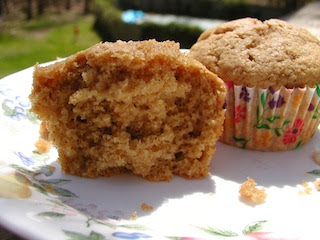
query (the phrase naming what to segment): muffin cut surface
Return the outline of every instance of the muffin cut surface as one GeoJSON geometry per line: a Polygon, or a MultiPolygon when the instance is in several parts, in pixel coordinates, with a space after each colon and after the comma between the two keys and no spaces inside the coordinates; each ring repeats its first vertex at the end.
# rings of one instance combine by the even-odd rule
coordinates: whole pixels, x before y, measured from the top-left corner
{"type": "Polygon", "coordinates": [[[31,95],[32,109],[47,126],[50,138],[58,150],[60,163],[64,172],[86,177],[111,176],[128,170],[149,180],[157,181],[170,180],[174,174],[189,178],[205,177],[208,172],[210,162],[215,150],[215,143],[221,134],[224,112],[222,108],[225,96],[224,83],[197,61],[187,57],[179,51],[179,45],[173,42],[158,42],[150,40],[139,42],[132,42],[101,43],[70,57],[65,60],[46,67],[35,66],[33,89],[31,95]]]}

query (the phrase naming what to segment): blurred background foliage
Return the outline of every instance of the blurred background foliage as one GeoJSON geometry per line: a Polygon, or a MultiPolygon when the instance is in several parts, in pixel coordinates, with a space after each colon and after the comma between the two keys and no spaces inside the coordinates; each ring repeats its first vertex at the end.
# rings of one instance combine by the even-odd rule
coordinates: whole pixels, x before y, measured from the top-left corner
{"type": "Polygon", "coordinates": [[[14,72],[38,63],[54,60],[59,57],[65,57],[90,46],[100,41],[133,40],[138,40],[154,38],[158,40],[174,40],[180,42],[181,48],[189,48],[197,39],[203,30],[198,26],[187,23],[189,22],[173,21],[167,23],[146,20],[129,23],[123,20],[123,13],[129,9],[140,10],[149,15],[163,14],[177,16],[185,16],[201,18],[229,20],[249,16],[258,18],[262,20],[280,17],[300,8],[312,0],[187,0],[0,0],[0,78],[14,72]]]}
{"type": "Polygon", "coordinates": [[[89,13],[89,9],[86,5],[85,1],[57,0],[30,0],[26,1],[20,0],[0,0],[1,5],[0,34],[0,78],[14,72],[31,66],[38,62],[40,63],[54,60],[58,57],[65,57],[80,50],[84,49],[100,41],[101,39],[92,27],[94,23],[95,19],[93,15],[89,13]]]}

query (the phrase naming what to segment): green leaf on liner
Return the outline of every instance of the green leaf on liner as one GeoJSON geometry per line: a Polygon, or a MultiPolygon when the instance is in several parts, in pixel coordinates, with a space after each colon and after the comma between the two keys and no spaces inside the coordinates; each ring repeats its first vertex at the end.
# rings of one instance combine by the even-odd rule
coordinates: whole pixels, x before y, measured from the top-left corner
{"type": "Polygon", "coordinates": [[[262,124],[256,127],[258,129],[270,129],[270,127],[266,124],[262,124]]]}
{"type": "Polygon", "coordinates": [[[249,141],[249,140],[245,142],[241,147],[242,149],[246,149],[246,146],[249,141]]]}
{"type": "Polygon", "coordinates": [[[317,106],[314,114],[312,117],[313,120],[318,118],[319,110],[317,106]]]}
{"type": "Polygon", "coordinates": [[[275,120],[280,119],[280,116],[272,116],[274,117],[267,118],[267,120],[269,123],[273,123],[275,120]]]}
{"type": "Polygon", "coordinates": [[[259,118],[260,113],[259,106],[258,105],[256,113],[257,123],[259,118]]]}
{"type": "Polygon", "coordinates": [[[300,147],[301,147],[302,143],[302,140],[300,140],[297,144],[295,148],[296,149],[300,147]]]}
{"type": "Polygon", "coordinates": [[[4,111],[4,115],[9,116],[13,116],[17,114],[17,113],[15,109],[12,109],[3,102],[2,104],[2,108],[4,111]]]}
{"type": "Polygon", "coordinates": [[[307,172],[307,174],[318,176],[320,176],[320,169],[318,169],[311,171],[307,172]]]}
{"type": "Polygon", "coordinates": [[[233,135],[233,139],[237,142],[245,142],[248,141],[244,138],[238,138],[234,136],[233,135]]]}
{"type": "Polygon", "coordinates": [[[281,135],[281,134],[277,128],[274,129],[274,130],[277,136],[280,137],[281,135]]]}
{"type": "Polygon", "coordinates": [[[229,237],[233,237],[238,236],[238,234],[234,232],[226,230],[217,229],[209,227],[205,228],[201,227],[196,227],[199,229],[209,234],[217,236],[229,237]]]}
{"type": "Polygon", "coordinates": [[[47,212],[43,212],[36,215],[42,217],[55,218],[61,218],[65,216],[66,215],[61,213],[49,211],[47,212]]]}
{"type": "Polygon", "coordinates": [[[66,189],[54,186],[53,187],[54,191],[57,195],[65,197],[73,197],[78,198],[78,196],[70,191],[66,189]]]}
{"type": "Polygon", "coordinates": [[[290,123],[290,121],[289,120],[285,120],[282,125],[282,127],[290,123]]]}
{"type": "Polygon", "coordinates": [[[103,240],[105,239],[104,236],[94,231],[91,231],[89,235],[89,236],[79,233],[76,232],[63,230],[64,233],[72,240],[103,240]]]}
{"type": "Polygon", "coordinates": [[[264,220],[262,221],[258,221],[251,223],[246,226],[245,227],[242,232],[246,235],[247,234],[249,234],[255,232],[261,231],[263,229],[263,225],[268,221],[264,220]]]}
{"type": "Polygon", "coordinates": [[[316,84],[316,91],[319,98],[320,96],[320,88],[319,84],[316,84]]]}
{"type": "Polygon", "coordinates": [[[39,180],[39,183],[43,185],[45,184],[49,184],[57,186],[60,186],[65,184],[71,181],[72,180],[64,179],[49,179],[45,180],[39,180]]]}
{"type": "Polygon", "coordinates": [[[263,109],[265,105],[265,93],[262,93],[260,99],[263,109]]]}

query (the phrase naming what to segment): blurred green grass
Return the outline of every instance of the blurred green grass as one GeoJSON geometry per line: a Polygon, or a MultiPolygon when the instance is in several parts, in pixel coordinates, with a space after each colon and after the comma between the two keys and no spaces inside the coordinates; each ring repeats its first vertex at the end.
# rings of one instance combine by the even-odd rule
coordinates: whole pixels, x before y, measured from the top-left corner
{"type": "Polygon", "coordinates": [[[54,60],[58,57],[66,57],[78,51],[85,49],[101,40],[92,28],[94,21],[94,16],[82,16],[75,19],[70,19],[70,17],[61,16],[57,16],[54,18],[45,18],[35,19],[28,22],[11,23],[6,25],[0,33],[0,78],[15,72],[34,65],[36,63],[41,63],[54,60]],[[75,25],[78,30],[78,34],[75,34],[75,25]]]}

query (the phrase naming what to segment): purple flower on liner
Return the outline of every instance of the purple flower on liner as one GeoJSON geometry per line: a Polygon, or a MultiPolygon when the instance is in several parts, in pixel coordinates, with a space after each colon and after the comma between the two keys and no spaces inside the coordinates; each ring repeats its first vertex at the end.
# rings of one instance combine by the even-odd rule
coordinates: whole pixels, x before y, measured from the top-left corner
{"type": "Polygon", "coordinates": [[[311,102],[308,108],[308,111],[313,111],[315,107],[314,106],[311,102]]]}
{"type": "Polygon", "coordinates": [[[275,90],[271,87],[268,88],[268,89],[271,94],[274,94],[275,92],[275,90]]]}
{"type": "Polygon", "coordinates": [[[249,94],[246,87],[242,87],[241,92],[239,97],[240,97],[241,100],[243,98],[244,101],[249,102],[250,100],[249,94]]]}
{"type": "Polygon", "coordinates": [[[279,97],[277,101],[275,101],[273,97],[269,102],[268,103],[268,104],[270,108],[270,109],[274,109],[276,106],[276,108],[280,108],[280,107],[287,102],[284,101],[284,97],[280,96],[279,97]]]}
{"type": "Polygon", "coordinates": [[[276,107],[279,108],[284,104],[286,103],[284,99],[284,97],[280,96],[279,96],[276,107]]]}

